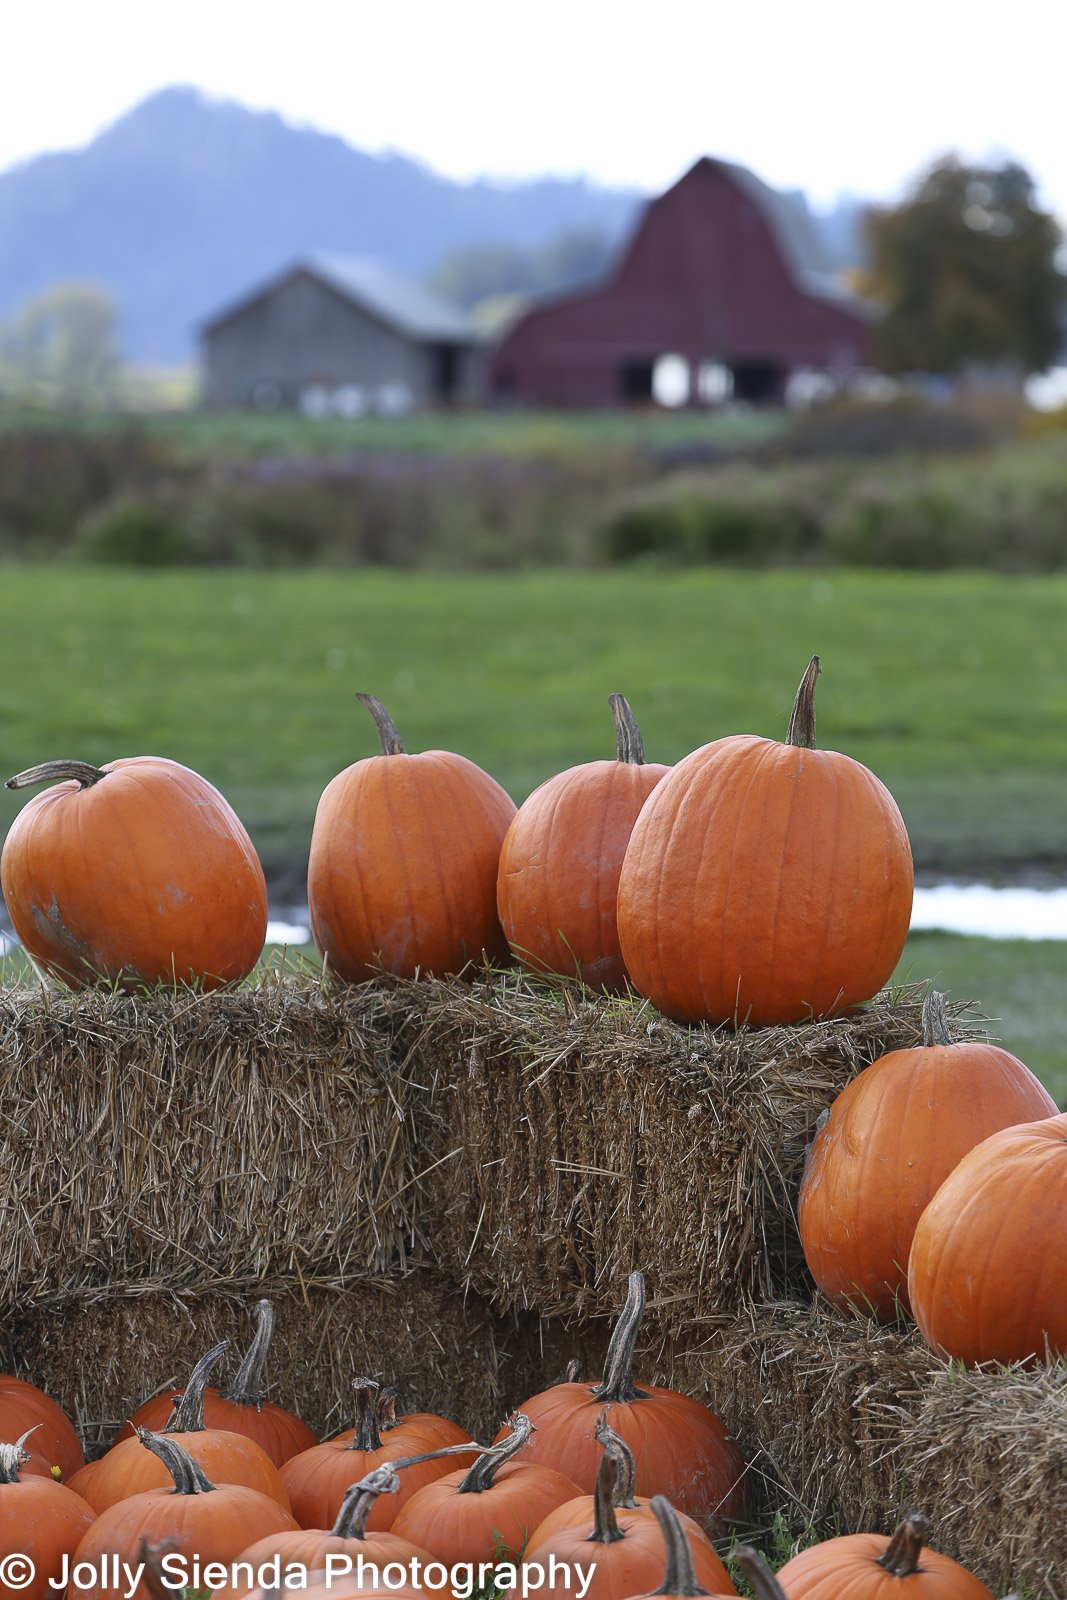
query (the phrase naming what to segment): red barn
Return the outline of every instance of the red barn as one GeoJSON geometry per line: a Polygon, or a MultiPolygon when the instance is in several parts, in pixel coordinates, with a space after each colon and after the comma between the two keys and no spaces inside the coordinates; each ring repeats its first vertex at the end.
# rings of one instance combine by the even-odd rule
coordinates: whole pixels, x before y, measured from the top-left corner
{"type": "Polygon", "coordinates": [[[688,363],[691,404],[708,399],[710,379],[728,368],[736,400],[779,401],[790,373],[803,368],[841,374],[867,362],[872,311],[830,279],[802,214],[742,166],[704,157],[669,190],[650,202],[613,272],[603,284],[540,303],[524,315],[503,338],[492,359],[490,380],[493,398],[531,406],[606,407],[652,400],[655,363],[667,353],[688,363]]]}

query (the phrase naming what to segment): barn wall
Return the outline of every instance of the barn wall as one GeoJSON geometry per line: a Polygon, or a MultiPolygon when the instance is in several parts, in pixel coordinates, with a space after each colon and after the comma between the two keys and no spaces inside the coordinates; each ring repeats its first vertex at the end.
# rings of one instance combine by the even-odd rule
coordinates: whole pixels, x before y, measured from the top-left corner
{"type": "Polygon", "coordinates": [[[865,359],[869,335],[867,323],[847,310],[799,288],[760,209],[728,174],[709,163],[699,165],[650,207],[611,283],[593,291],[571,296],[527,315],[502,342],[493,360],[492,382],[521,402],[566,405],[612,405],[620,401],[619,371],[624,361],[674,353],[684,356],[694,368],[704,361],[774,360],[784,367],[853,367],[865,359]]]}
{"type": "Polygon", "coordinates": [[[207,334],[204,341],[204,400],[212,405],[247,405],[258,382],[278,383],[287,401],[293,402],[304,387],[320,384],[330,388],[351,384],[370,389],[393,383],[407,383],[417,404],[427,403],[433,396],[428,384],[430,369],[425,350],[373,319],[309,275],[300,274],[252,302],[207,334]]]}

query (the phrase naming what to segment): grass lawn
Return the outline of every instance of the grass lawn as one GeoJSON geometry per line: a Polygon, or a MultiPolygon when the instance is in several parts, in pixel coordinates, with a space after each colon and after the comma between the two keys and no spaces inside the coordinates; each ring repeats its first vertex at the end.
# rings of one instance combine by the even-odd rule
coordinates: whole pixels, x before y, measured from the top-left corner
{"type": "MultiPolygon", "coordinates": [[[[376,750],[369,720],[353,694],[366,689],[385,699],[413,751],[433,746],[461,751],[490,770],[519,801],[553,771],[612,752],[607,693],[626,692],[642,726],[649,758],[671,762],[707,740],[738,730],[783,737],[794,689],[811,654],[820,653],[819,737],[870,765],[895,792],[909,826],[919,866],[943,871],[1067,865],[1067,656],[1060,644],[1067,615],[1067,578],[1012,579],[978,574],[690,571],[451,576],[356,571],[329,573],[168,572],[9,566],[0,569],[0,764],[3,776],[48,758],[69,756],[100,763],[121,755],[163,752],[205,773],[237,806],[270,869],[304,861],[320,790],[339,768],[376,750]]],[[[22,800],[0,790],[0,831],[5,830],[22,800]]]]}

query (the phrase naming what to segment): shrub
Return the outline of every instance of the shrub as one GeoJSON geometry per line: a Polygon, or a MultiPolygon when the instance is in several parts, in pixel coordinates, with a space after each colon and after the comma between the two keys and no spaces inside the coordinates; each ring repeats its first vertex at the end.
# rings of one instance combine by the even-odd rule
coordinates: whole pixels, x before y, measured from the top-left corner
{"type": "Polygon", "coordinates": [[[190,541],[178,518],[162,501],[148,496],[125,494],[117,497],[83,519],[76,532],[76,548],[82,559],[97,563],[130,565],[146,567],[172,566],[187,563],[191,556],[190,541]]]}

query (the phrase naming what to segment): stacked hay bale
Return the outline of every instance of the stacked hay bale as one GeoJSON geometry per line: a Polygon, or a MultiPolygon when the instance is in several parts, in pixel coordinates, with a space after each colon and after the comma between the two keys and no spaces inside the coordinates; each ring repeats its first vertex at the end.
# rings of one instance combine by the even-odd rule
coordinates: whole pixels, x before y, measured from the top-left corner
{"type": "Polygon", "coordinates": [[[346,1422],[350,1375],[366,1369],[402,1386],[404,1403],[447,1410],[480,1434],[581,1352],[594,1371],[629,1270],[641,1266],[652,1290],[640,1374],[701,1393],[726,1417],[750,1458],[755,1518],[782,1509],[795,1525],[888,1527],[905,1501],[921,1501],[936,1521],[938,1546],[972,1563],[991,1584],[1063,1582],[1059,1503],[1067,1458],[1067,1387],[1062,1373],[960,1375],[933,1358],[910,1333],[881,1330],[812,1306],[793,1216],[804,1153],[820,1114],[849,1079],[881,1053],[920,1041],[921,993],[905,989],[837,1021],[739,1034],[673,1026],[644,1004],[598,1000],[508,972],[461,983],[385,981],[342,991],[290,980],[232,993],[136,996],[8,992],[0,997],[0,1364],[37,1379],[74,1411],[92,1446],[101,1445],[137,1400],[182,1376],[191,1355],[223,1336],[244,1343],[249,1306],[264,1292],[275,1300],[279,1331],[270,1370],[274,1392],[324,1431],[346,1422]]]}

